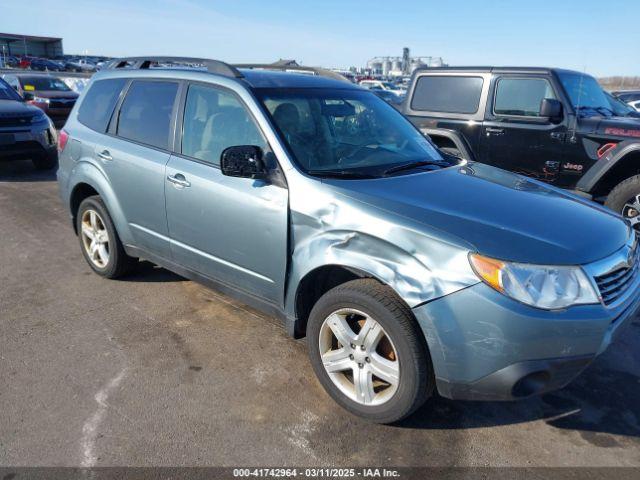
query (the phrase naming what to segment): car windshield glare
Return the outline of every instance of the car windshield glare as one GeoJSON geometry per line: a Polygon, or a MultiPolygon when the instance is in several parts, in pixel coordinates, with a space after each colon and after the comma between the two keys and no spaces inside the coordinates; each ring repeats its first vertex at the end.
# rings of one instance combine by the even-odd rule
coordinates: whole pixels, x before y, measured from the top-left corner
{"type": "Polygon", "coordinates": [[[314,173],[344,171],[374,174],[383,172],[396,165],[428,160],[441,161],[442,157],[434,146],[407,120],[396,110],[371,92],[347,89],[260,89],[258,94],[299,167],[305,171],[314,173]]]}
{"type": "Polygon", "coordinates": [[[70,88],[60,79],[55,77],[41,76],[23,77],[21,81],[23,88],[28,89],[25,87],[30,86],[29,90],[44,91],[70,91],[70,88]]]}

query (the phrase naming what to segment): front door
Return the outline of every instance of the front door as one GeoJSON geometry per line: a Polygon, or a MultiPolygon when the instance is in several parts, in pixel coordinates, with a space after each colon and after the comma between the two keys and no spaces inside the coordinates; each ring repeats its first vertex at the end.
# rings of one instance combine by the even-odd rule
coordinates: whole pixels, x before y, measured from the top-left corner
{"type": "Polygon", "coordinates": [[[277,304],[282,304],[287,260],[288,216],[288,189],[260,180],[224,176],[219,168],[221,152],[227,147],[239,145],[256,145],[268,151],[268,145],[245,105],[234,93],[225,89],[195,84],[189,86],[185,101],[181,147],[175,149],[182,153],[172,155],[166,169],[166,206],[173,259],[179,264],[206,276],[277,304]]]}
{"type": "Polygon", "coordinates": [[[497,78],[494,83],[492,101],[488,102],[486,115],[482,130],[480,161],[557,185],[562,183],[560,169],[566,149],[567,121],[566,115],[562,122],[555,124],[539,115],[540,104],[544,98],[558,98],[549,79],[543,76],[535,77],[521,77],[505,75],[497,78]]]}

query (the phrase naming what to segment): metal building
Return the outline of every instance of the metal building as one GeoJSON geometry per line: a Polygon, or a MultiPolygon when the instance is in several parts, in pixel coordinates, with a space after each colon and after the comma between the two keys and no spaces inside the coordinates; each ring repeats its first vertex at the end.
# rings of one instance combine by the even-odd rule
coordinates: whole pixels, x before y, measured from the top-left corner
{"type": "Polygon", "coordinates": [[[24,35],[16,34],[0,33],[0,55],[10,55],[21,56],[25,55],[39,57],[48,57],[50,58],[63,55],[63,49],[62,38],[24,35]]]}

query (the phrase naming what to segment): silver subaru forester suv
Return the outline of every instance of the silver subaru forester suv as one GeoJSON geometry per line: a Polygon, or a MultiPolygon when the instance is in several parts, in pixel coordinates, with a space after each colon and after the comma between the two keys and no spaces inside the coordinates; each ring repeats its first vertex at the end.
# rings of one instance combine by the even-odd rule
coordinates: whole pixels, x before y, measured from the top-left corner
{"type": "Polygon", "coordinates": [[[402,115],[372,93],[317,68],[295,73],[254,66],[235,67],[211,59],[133,58],[119,60],[95,75],[73,110],[60,138],[59,190],[72,219],[84,257],[95,272],[110,279],[127,274],[140,257],[222,291],[279,318],[293,337],[307,336],[310,360],[321,384],[336,401],[351,412],[377,422],[393,422],[410,414],[435,392],[452,399],[513,400],[564,387],[602,353],[638,310],[640,285],[636,233],[622,218],[598,205],[539,182],[478,163],[468,162],[441,152],[402,115]]]}

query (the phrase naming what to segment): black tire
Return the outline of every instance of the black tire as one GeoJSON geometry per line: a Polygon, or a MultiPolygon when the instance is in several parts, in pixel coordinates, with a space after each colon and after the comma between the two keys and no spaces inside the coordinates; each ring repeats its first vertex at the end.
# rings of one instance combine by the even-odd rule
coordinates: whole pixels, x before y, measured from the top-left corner
{"type": "Polygon", "coordinates": [[[47,154],[39,157],[35,157],[31,160],[34,166],[37,170],[51,170],[57,167],[58,163],[58,157],[57,152],[47,154]]]}
{"type": "Polygon", "coordinates": [[[134,266],[138,260],[127,255],[120,240],[108,211],[101,198],[97,195],[86,198],[82,201],[79,207],[76,218],[76,227],[82,253],[89,266],[98,274],[106,278],[114,279],[126,275],[134,266]],[[85,247],[82,232],[82,220],[84,215],[87,210],[92,210],[98,213],[108,235],[109,249],[109,259],[105,266],[101,268],[92,261],[85,247]]]}
{"type": "Polygon", "coordinates": [[[392,289],[373,279],[358,279],[340,285],[330,290],[320,298],[311,311],[307,327],[307,338],[312,366],[320,382],[332,398],[340,405],[351,413],[371,421],[384,424],[395,422],[411,414],[425,402],[432,394],[435,384],[432,365],[425,340],[409,308],[396,294],[392,289]],[[380,405],[366,405],[357,402],[346,395],[334,384],[322,363],[319,341],[322,324],[329,315],[342,308],[353,308],[369,315],[379,323],[390,338],[397,353],[400,369],[398,386],[393,396],[380,405]]]}
{"type": "Polygon", "coordinates": [[[609,194],[605,202],[605,206],[622,215],[625,216],[623,210],[626,203],[640,195],[640,175],[635,175],[624,180],[614,187],[609,194]]]}

